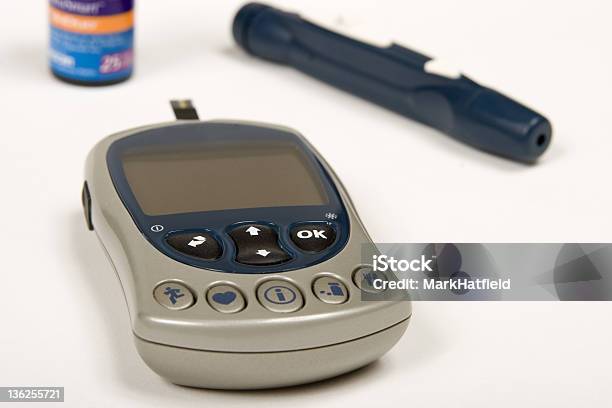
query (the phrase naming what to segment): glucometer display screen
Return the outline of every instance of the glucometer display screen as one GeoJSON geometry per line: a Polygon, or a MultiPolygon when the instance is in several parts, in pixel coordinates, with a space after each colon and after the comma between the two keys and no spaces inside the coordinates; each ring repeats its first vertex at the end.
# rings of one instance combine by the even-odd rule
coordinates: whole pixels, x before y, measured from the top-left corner
{"type": "Polygon", "coordinates": [[[298,206],[328,205],[328,198],[318,172],[300,149],[291,143],[232,143],[226,142],[184,146],[146,147],[124,152],[122,156],[123,170],[132,191],[144,214],[153,216],[233,209],[298,206]]]}

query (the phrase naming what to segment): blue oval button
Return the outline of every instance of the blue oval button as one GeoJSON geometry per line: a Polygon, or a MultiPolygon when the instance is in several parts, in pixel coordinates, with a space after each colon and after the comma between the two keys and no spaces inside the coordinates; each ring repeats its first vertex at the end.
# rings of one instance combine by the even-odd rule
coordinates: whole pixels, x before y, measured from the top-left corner
{"type": "Polygon", "coordinates": [[[221,285],[214,286],[208,290],[207,297],[208,302],[212,308],[221,313],[237,313],[244,309],[246,303],[244,298],[238,289],[230,285],[223,284],[221,285]]]}

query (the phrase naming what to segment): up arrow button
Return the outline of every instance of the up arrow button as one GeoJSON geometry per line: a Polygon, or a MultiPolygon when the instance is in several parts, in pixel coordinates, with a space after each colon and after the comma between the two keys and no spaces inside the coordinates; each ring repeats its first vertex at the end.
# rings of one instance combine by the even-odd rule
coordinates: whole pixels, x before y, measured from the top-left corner
{"type": "Polygon", "coordinates": [[[250,226],[246,231],[247,232],[252,236],[258,236],[260,231],[261,230],[254,226],[250,226]]]}
{"type": "Polygon", "coordinates": [[[291,256],[279,245],[278,236],[274,228],[263,224],[242,224],[233,228],[228,232],[234,242],[236,249],[236,262],[247,265],[260,266],[274,265],[283,263],[291,260],[291,256]]]}

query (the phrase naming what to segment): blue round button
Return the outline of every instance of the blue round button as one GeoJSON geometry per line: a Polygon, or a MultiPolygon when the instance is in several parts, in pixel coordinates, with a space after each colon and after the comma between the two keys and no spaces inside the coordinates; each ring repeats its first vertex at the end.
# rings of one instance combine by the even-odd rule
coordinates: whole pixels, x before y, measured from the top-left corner
{"type": "Polygon", "coordinates": [[[303,305],[303,298],[299,289],[292,284],[288,282],[280,280],[266,281],[258,288],[257,295],[259,302],[267,309],[274,312],[283,313],[290,313],[299,310],[303,305]]]}
{"type": "Polygon", "coordinates": [[[225,284],[217,285],[210,288],[207,293],[207,300],[211,307],[217,311],[223,313],[237,313],[244,309],[246,305],[246,302],[243,296],[238,289],[233,286],[225,284]]]}

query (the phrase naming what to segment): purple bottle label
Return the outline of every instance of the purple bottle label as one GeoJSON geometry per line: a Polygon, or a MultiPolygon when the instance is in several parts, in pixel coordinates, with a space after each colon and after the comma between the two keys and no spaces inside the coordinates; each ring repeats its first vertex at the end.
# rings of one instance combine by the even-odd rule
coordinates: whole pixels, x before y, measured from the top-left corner
{"type": "Polygon", "coordinates": [[[50,0],[50,5],[55,8],[68,13],[84,16],[106,16],[124,13],[132,10],[134,5],[134,0],[54,0],[50,0]]]}

